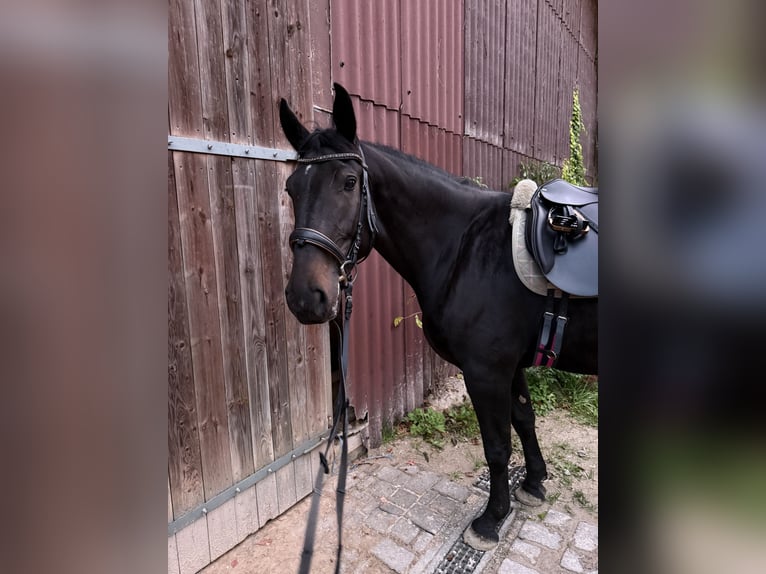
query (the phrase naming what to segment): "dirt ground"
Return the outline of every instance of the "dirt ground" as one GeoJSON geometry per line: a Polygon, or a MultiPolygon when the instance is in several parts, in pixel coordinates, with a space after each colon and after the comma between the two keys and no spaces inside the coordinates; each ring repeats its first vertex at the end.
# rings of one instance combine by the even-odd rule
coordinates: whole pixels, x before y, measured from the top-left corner
{"type": "MultiPolygon", "coordinates": [[[[536,508],[523,507],[520,511],[528,516],[541,515],[553,504],[564,509],[577,520],[598,524],[598,430],[574,421],[566,411],[557,410],[537,419],[538,438],[548,467],[549,478],[545,483],[549,504],[536,508]]],[[[255,534],[202,570],[203,574],[297,572],[309,507],[310,497],[300,502],[286,513],[268,523],[255,534]]],[[[373,450],[353,462],[349,475],[349,490],[366,476],[364,467],[382,456],[401,464],[413,464],[448,477],[455,482],[467,486],[473,485],[485,467],[483,451],[479,440],[449,444],[439,450],[418,438],[404,436],[373,450]]],[[[357,564],[365,563],[365,572],[391,573],[389,569],[373,558],[364,563],[364,556],[378,541],[377,533],[363,524],[355,526],[351,519],[352,527],[343,528],[347,558],[357,564]]],[[[335,545],[335,520],[334,497],[323,496],[318,529],[318,542],[312,571],[323,572],[333,563],[335,545]]],[[[462,401],[465,394],[462,379],[454,378],[440,384],[438,396],[428,397],[427,404],[439,410],[462,401]]],[[[524,464],[518,440],[514,435],[511,464],[524,464]]],[[[334,481],[325,484],[325,492],[334,487],[334,481]]]]}

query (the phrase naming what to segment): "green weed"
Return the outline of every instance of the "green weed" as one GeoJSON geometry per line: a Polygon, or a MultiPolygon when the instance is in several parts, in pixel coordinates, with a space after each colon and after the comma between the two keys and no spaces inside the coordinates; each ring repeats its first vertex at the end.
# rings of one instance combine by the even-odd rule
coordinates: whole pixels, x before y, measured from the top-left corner
{"type": "Polygon", "coordinates": [[[598,426],[598,391],[597,382],[592,376],[580,375],[566,372],[551,368],[539,367],[529,367],[526,372],[530,395],[533,405],[537,414],[544,415],[556,408],[563,408],[569,411],[575,419],[587,425],[598,426]]]}
{"type": "Polygon", "coordinates": [[[410,425],[409,430],[412,435],[421,437],[427,442],[440,449],[444,444],[444,437],[446,433],[444,414],[429,408],[416,408],[404,418],[410,425]]]}
{"type": "Polygon", "coordinates": [[[480,436],[480,431],[478,422],[475,411],[470,403],[466,401],[458,405],[452,407],[444,412],[446,431],[453,436],[468,439],[474,438],[480,436]]]}

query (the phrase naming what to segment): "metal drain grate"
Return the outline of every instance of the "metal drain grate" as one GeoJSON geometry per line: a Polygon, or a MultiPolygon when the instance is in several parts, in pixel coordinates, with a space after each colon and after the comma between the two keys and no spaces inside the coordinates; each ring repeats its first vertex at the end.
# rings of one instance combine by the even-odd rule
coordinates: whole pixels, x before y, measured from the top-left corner
{"type": "MultiPolygon", "coordinates": [[[[461,537],[457,540],[446,554],[434,571],[434,574],[469,574],[474,572],[486,551],[475,549],[465,543],[461,537]]],[[[526,471],[524,466],[509,467],[509,488],[513,491],[519,486],[525,477],[526,471]]],[[[489,472],[486,468],[473,485],[489,493],[489,472]]]]}
{"type": "Polygon", "coordinates": [[[455,574],[459,573],[464,574],[472,573],[476,568],[485,552],[480,550],[476,550],[468,545],[460,538],[447,553],[435,570],[433,574],[455,574]]]}
{"type": "MultiPolygon", "coordinates": [[[[509,486],[512,492],[518,487],[524,479],[526,475],[526,470],[524,466],[509,466],[509,486]]],[[[473,485],[487,492],[490,490],[489,473],[489,469],[485,468],[473,485]]]]}

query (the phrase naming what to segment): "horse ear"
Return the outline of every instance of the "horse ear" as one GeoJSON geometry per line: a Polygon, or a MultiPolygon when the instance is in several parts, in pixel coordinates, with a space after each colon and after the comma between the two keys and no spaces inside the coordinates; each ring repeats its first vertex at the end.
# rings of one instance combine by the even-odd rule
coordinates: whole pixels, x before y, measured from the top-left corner
{"type": "Polygon", "coordinates": [[[299,150],[310,134],[290,108],[285,99],[283,97],[280,102],[280,121],[282,129],[288,140],[295,150],[299,150]]]}
{"type": "Polygon", "coordinates": [[[347,91],[339,83],[334,83],[335,96],[333,106],[333,121],[338,132],[352,143],[356,141],[356,121],[352,101],[347,91]]]}

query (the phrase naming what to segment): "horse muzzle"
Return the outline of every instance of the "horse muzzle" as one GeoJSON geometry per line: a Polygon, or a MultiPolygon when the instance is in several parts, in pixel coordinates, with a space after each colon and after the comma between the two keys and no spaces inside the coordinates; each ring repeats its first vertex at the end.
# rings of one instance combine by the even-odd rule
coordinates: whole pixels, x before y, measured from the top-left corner
{"type": "Polygon", "coordinates": [[[331,320],[337,315],[339,299],[338,291],[328,293],[326,289],[315,285],[305,285],[298,288],[290,282],[285,292],[288,307],[301,324],[320,324],[331,320]]]}

